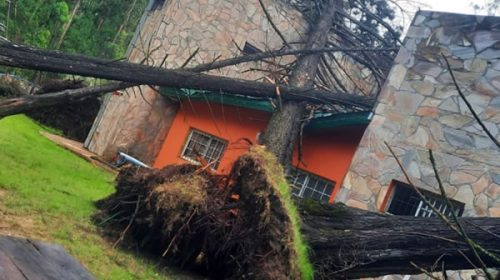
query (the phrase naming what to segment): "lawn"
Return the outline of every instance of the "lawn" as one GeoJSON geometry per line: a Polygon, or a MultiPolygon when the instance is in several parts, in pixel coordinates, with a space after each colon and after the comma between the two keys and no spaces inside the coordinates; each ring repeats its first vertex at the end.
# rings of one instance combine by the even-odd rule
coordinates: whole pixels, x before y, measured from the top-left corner
{"type": "Polygon", "coordinates": [[[91,220],[91,216],[96,210],[93,202],[108,195],[113,192],[113,176],[54,144],[38,133],[44,129],[23,115],[19,115],[0,119],[0,234],[19,235],[61,244],[99,279],[190,279],[165,268],[161,271],[155,268],[155,264],[137,256],[132,253],[111,248],[112,240],[106,240],[98,234],[98,230],[91,220]]]}

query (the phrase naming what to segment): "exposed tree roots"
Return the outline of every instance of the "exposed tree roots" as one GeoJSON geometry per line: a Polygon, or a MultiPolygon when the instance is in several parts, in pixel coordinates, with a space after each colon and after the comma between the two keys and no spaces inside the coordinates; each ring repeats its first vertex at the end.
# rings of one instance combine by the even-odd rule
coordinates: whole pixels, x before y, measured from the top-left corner
{"type": "MultiPolygon", "coordinates": [[[[444,267],[449,270],[468,269],[477,267],[477,260],[462,238],[445,223],[437,218],[425,218],[389,215],[350,208],[342,204],[324,205],[308,202],[299,204],[303,223],[299,225],[299,215],[290,197],[288,184],[284,178],[282,168],[276,163],[276,158],[258,146],[235,162],[230,176],[214,175],[208,166],[183,165],[171,166],[158,170],[127,168],[121,171],[117,180],[116,193],[98,203],[101,211],[97,218],[100,224],[114,224],[120,234],[115,243],[135,247],[165,258],[184,268],[198,270],[213,279],[312,279],[312,261],[315,270],[314,279],[336,279],[373,277],[390,274],[422,274],[421,268],[431,272],[439,271],[444,267]],[[301,229],[307,240],[310,250],[310,261],[301,233],[301,229]]],[[[500,219],[488,217],[468,217],[459,219],[470,238],[495,255],[500,254],[500,219]]],[[[499,263],[489,256],[481,255],[487,267],[498,267],[499,263]]]]}
{"type": "Polygon", "coordinates": [[[170,166],[160,170],[138,169],[130,166],[121,171],[117,179],[116,193],[98,203],[99,208],[103,211],[96,217],[102,221],[108,220],[119,226],[123,236],[128,235],[141,247],[159,256],[165,257],[182,267],[200,269],[211,278],[224,279],[301,279],[301,274],[296,250],[293,245],[295,236],[290,216],[279,191],[265,166],[267,162],[258,151],[254,150],[236,161],[230,176],[215,175],[206,167],[187,165],[170,166]]]}

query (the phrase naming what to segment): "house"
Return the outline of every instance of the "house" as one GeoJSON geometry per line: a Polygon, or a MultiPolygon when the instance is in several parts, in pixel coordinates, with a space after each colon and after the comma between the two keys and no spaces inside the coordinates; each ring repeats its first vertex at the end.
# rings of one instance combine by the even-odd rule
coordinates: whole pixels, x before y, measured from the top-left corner
{"type": "MultiPolygon", "coordinates": [[[[305,129],[300,162],[296,151],[293,164],[296,170],[290,178],[296,195],[331,202],[335,201],[361,208],[398,214],[423,216],[432,214],[408,186],[401,170],[385,145],[384,140],[392,147],[414,183],[439,207],[449,214],[438,194],[434,173],[428,159],[428,149],[432,149],[436,157],[438,170],[458,214],[470,216],[500,216],[500,154],[493,142],[487,138],[457,93],[441,54],[447,56],[467,98],[494,137],[499,138],[500,42],[499,18],[420,11],[414,19],[373,111],[317,112],[305,129]]],[[[108,95],[86,143],[89,149],[111,160],[118,151],[126,152],[158,168],[172,163],[195,162],[201,154],[217,172],[228,172],[232,161],[246,150],[249,144],[258,142],[258,135],[263,131],[276,104],[269,101],[193,90],[143,87],[129,90],[125,93],[108,95]]],[[[131,61],[160,65],[164,62],[180,68],[197,48],[197,54],[190,63],[194,64],[206,62],[221,54],[223,58],[233,57],[242,50],[250,52],[283,44],[270,27],[257,1],[208,1],[194,0],[178,2],[152,0],[142,20],[128,54],[131,61]]],[[[288,38],[298,37],[296,30],[306,30],[307,26],[301,15],[281,1],[268,1],[268,10],[288,38]]],[[[211,72],[220,75],[249,79],[257,78],[256,73],[239,71],[247,66],[233,66],[211,72]]]]}
{"type": "MultiPolygon", "coordinates": [[[[305,129],[300,162],[296,150],[290,179],[294,195],[330,202],[343,202],[350,206],[399,215],[430,216],[434,215],[408,185],[403,173],[384,142],[392,148],[413,182],[434,205],[448,215],[453,211],[459,215],[500,217],[500,150],[485,134],[459,96],[441,54],[446,55],[461,88],[484,124],[497,140],[500,136],[500,18],[424,11],[419,11],[413,21],[377,101],[373,111],[316,112],[305,129]],[[437,169],[455,209],[448,209],[439,194],[436,178],[428,157],[428,148],[433,150],[437,163],[437,169]]],[[[196,90],[164,88],[155,88],[129,89],[124,94],[108,94],[86,142],[86,147],[111,161],[120,150],[156,167],[176,163],[197,162],[199,154],[219,173],[229,172],[232,161],[247,150],[250,143],[257,143],[276,104],[270,101],[196,90]]],[[[239,1],[207,0],[168,1],[152,0],[142,20],[128,54],[130,60],[159,66],[165,61],[172,67],[181,67],[197,48],[197,54],[189,63],[196,64],[210,61],[215,57],[230,58],[242,51],[254,52],[267,47],[278,48],[283,44],[270,26],[257,0],[239,1]]],[[[268,11],[287,38],[293,38],[308,28],[300,14],[280,1],[266,0],[268,11]]],[[[210,72],[219,75],[255,80],[259,75],[239,70],[262,64],[253,62],[242,66],[233,66],[210,72]]],[[[462,272],[461,277],[466,277],[474,272],[462,272]]]]}
{"type": "MultiPolygon", "coordinates": [[[[257,0],[246,1],[200,0],[177,1],[151,0],[139,24],[135,35],[127,52],[128,59],[132,62],[154,65],[167,65],[171,68],[181,67],[192,54],[198,49],[197,53],[186,66],[209,62],[217,58],[221,59],[233,57],[240,54],[240,48],[261,49],[268,47],[273,49],[282,47],[282,42],[270,26],[257,0]]],[[[123,95],[107,95],[100,112],[85,144],[91,150],[109,160],[113,158],[118,150],[122,150],[151,165],[156,158],[178,109],[176,103],[162,97],[152,88],[146,86],[141,88],[128,89],[123,95]]],[[[306,25],[300,13],[291,8],[282,1],[264,0],[268,5],[267,9],[274,21],[283,31],[283,35],[290,40],[296,40],[306,25]]],[[[257,73],[240,71],[252,67],[262,67],[260,63],[247,63],[242,65],[227,67],[209,72],[212,74],[236,78],[254,80],[259,77],[257,73]]]]}
{"type": "MultiPolygon", "coordinates": [[[[267,100],[231,96],[220,93],[212,93],[183,89],[155,89],[145,86],[140,89],[129,89],[121,94],[111,94],[107,96],[85,144],[87,148],[111,161],[118,152],[125,152],[152,166],[159,168],[169,164],[196,162],[198,154],[211,163],[212,168],[218,172],[228,173],[234,160],[249,149],[249,143],[258,143],[258,136],[265,128],[272,112],[279,105],[267,100]]],[[[278,49],[284,44],[272,28],[258,1],[207,1],[195,0],[178,2],[152,0],[148,6],[128,53],[129,60],[136,62],[143,61],[150,65],[167,64],[171,67],[181,67],[196,50],[196,54],[189,63],[195,65],[210,61],[217,57],[230,58],[243,53],[258,52],[267,48],[278,49]]],[[[292,180],[295,194],[300,197],[307,197],[332,202],[347,171],[354,152],[368,122],[372,112],[345,110],[338,114],[328,111],[317,111],[309,125],[305,127],[300,162],[298,151],[294,157],[292,180]]],[[[297,40],[307,27],[302,15],[284,1],[266,0],[266,9],[289,41],[297,40]]],[[[262,77],[262,73],[241,71],[253,67],[272,69],[270,65],[260,62],[251,62],[214,71],[210,74],[254,80],[262,77]]],[[[356,87],[366,87],[367,81],[360,78],[356,87]]],[[[291,58],[285,57],[275,62],[285,62],[291,58]]]]}
{"type": "MultiPolygon", "coordinates": [[[[174,163],[196,162],[197,153],[202,155],[207,162],[213,162],[212,167],[222,173],[229,173],[233,163],[237,158],[248,150],[249,144],[258,142],[258,135],[265,130],[273,109],[269,102],[221,95],[209,98],[204,93],[187,90],[180,94],[174,91],[166,94],[172,97],[178,96],[183,97],[180,106],[154,164],[158,168],[174,163]]],[[[337,114],[319,113],[305,128],[302,147],[302,153],[300,163],[297,148],[292,163],[295,168],[291,175],[291,181],[294,194],[300,197],[332,202],[348,169],[353,155],[369,120],[371,112],[353,112],[337,114]]]]}

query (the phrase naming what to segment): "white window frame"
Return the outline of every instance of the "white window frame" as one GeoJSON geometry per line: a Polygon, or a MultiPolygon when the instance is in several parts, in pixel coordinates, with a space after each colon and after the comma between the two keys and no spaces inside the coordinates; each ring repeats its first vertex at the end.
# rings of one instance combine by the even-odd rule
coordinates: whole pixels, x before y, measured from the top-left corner
{"type": "Polygon", "coordinates": [[[200,164],[200,162],[193,158],[186,155],[189,145],[192,140],[195,133],[208,137],[208,141],[206,144],[206,149],[203,151],[199,151],[202,156],[207,160],[213,170],[217,169],[228,145],[228,141],[197,129],[191,128],[180,155],[182,159],[183,159],[195,164],[200,164]],[[222,147],[218,152],[218,158],[212,159],[206,159],[206,153],[210,148],[212,144],[217,142],[221,143],[222,147]]]}
{"type": "MultiPolygon", "coordinates": [[[[311,189],[313,193],[314,192],[320,193],[320,199],[317,201],[329,201],[331,195],[335,187],[336,182],[321,177],[309,172],[299,169],[293,169],[288,176],[288,180],[290,185],[292,189],[292,195],[300,198],[304,198],[304,194],[307,188],[311,189]],[[315,179],[323,184],[323,189],[320,191],[315,188],[318,186],[309,186],[311,179],[315,179]],[[297,184],[298,179],[300,175],[305,176],[304,182],[297,184]],[[329,193],[325,192],[327,189],[328,185],[331,185],[331,190],[329,193]],[[294,191],[294,189],[297,189],[300,188],[298,195],[294,191]],[[322,199],[326,196],[326,200],[322,199]]],[[[307,198],[314,199],[313,197],[305,197],[307,198]]]]}

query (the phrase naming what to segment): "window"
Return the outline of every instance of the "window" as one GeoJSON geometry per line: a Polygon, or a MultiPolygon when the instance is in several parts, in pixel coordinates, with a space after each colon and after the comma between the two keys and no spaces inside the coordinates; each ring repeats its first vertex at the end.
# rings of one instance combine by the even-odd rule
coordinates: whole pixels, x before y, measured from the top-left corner
{"type": "Polygon", "coordinates": [[[288,178],[290,184],[292,188],[292,194],[297,197],[304,198],[310,198],[314,200],[324,201],[327,202],[332,192],[336,182],[329,181],[314,175],[298,169],[296,169],[291,171],[288,178]]]}
{"type": "Polygon", "coordinates": [[[165,0],[155,0],[152,5],[151,7],[151,11],[153,11],[158,10],[162,8],[165,2],[165,0]]]}
{"type": "Polygon", "coordinates": [[[189,135],[185,146],[182,152],[182,158],[192,162],[198,163],[197,159],[199,155],[204,158],[210,164],[213,169],[217,169],[220,162],[220,159],[227,145],[227,141],[224,140],[197,130],[192,129],[189,135]]]}
{"type": "MultiPolygon", "coordinates": [[[[429,206],[425,203],[414,189],[410,186],[401,182],[393,181],[393,191],[386,212],[396,215],[423,217],[434,217],[436,215],[429,206]]],[[[438,195],[424,190],[420,190],[421,192],[434,207],[447,216],[451,216],[453,210],[459,216],[461,216],[464,208],[464,204],[455,200],[450,199],[454,209],[450,209],[447,205],[445,199],[438,195]]]]}
{"type": "Polygon", "coordinates": [[[263,52],[258,48],[251,44],[247,42],[246,41],[243,49],[243,53],[247,55],[261,53],[263,52]]]}

